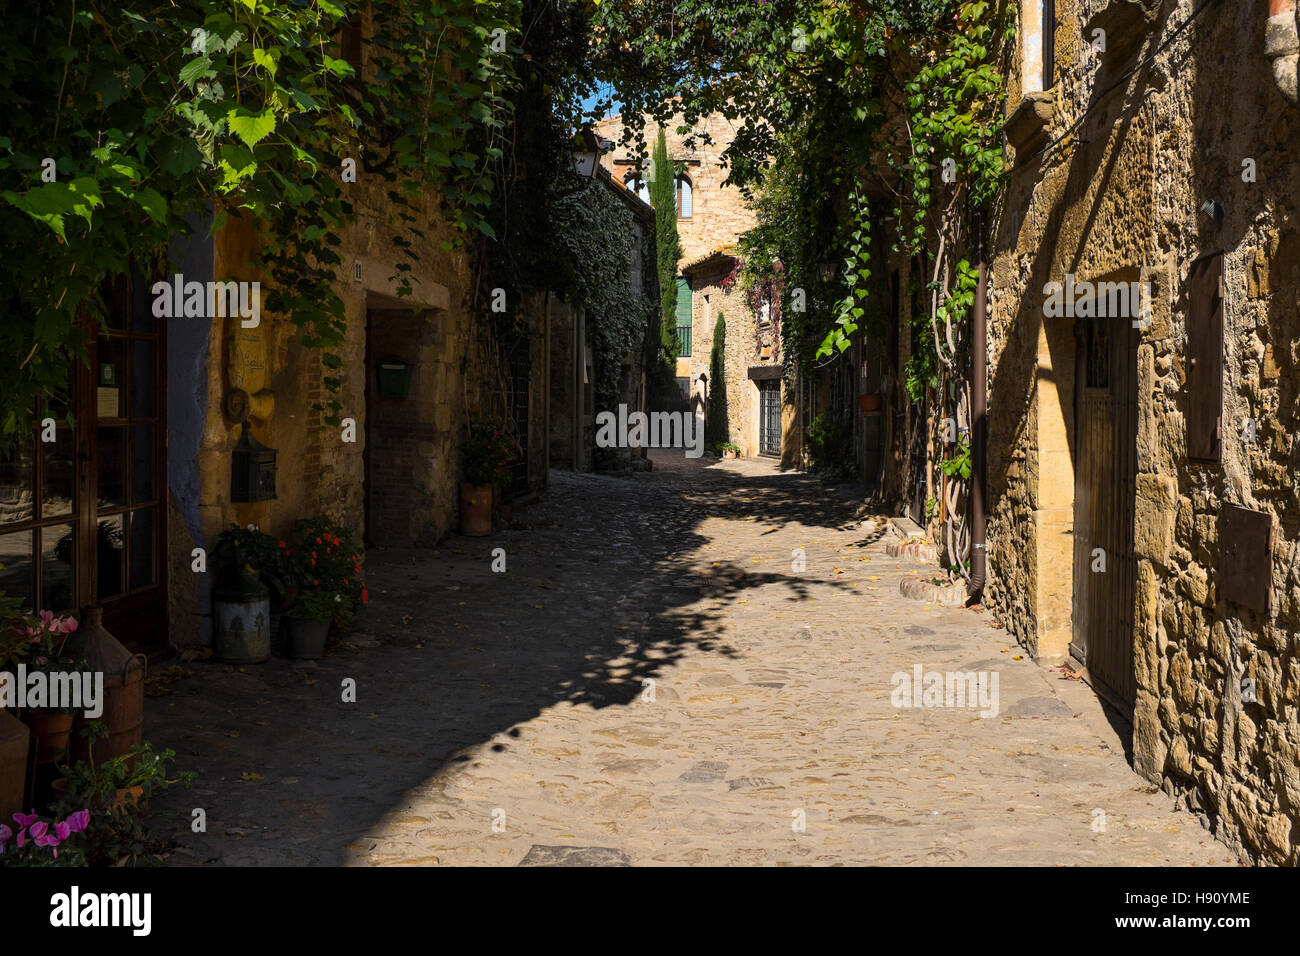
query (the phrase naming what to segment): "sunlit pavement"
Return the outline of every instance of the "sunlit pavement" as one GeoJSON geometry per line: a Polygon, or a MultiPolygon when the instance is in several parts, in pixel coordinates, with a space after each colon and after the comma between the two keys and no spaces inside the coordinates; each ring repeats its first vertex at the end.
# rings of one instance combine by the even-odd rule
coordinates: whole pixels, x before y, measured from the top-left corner
{"type": "Polygon", "coordinates": [[[1237,862],[1199,823],[1132,771],[1089,688],[1028,660],[983,611],[927,606],[899,595],[900,577],[925,570],[885,556],[883,523],[856,516],[857,496],[754,462],[689,461],[660,452],[654,472],[623,478],[554,472],[544,499],[517,513],[512,526],[487,538],[450,537],[434,551],[371,551],[367,564],[373,602],[346,643],[315,665],[278,661],[242,669],[208,662],[185,663],[190,674],[148,705],[146,737],[178,751],[178,766],[200,772],[192,790],[169,793],[154,809],[179,844],[168,860],[178,864],[777,864],[1209,865],[1237,862]],[[915,673],[973,672],[997,679],[996,716],[988,706],[894,706],[894,675],[915,673]],[[206,833],[191,830],[193,808],[205,809],[206,833]],[[343,703],[343,681],[356,680],[356,703],[343,703]],[[496,547],[505,550],[505,573],[491,570],[496,547]]]}

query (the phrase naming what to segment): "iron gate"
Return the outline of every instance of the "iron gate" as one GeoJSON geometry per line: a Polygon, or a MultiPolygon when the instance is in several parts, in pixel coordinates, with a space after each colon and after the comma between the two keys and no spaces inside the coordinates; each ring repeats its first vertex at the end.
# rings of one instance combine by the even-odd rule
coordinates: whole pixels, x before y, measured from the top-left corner
{"type": "Polygon", "coordinates": [[[1106,318],[1081,320],[1077,328],[1076,427],[1072,638],[1069,652],[1084,664],[1097,690],[1130,713],[1135,702],[1134,639],[1135,564],[1134,551],[1137,403],[1136,362],[1137,334],[1127,319],[1106,318]]]}
{"type": "Polygon", "coordinates": [[[781,453],[781,385],[779,381],[761,382],[759,386],[760,404],[759,450],[761,455],[779,457],[781,453]]]}

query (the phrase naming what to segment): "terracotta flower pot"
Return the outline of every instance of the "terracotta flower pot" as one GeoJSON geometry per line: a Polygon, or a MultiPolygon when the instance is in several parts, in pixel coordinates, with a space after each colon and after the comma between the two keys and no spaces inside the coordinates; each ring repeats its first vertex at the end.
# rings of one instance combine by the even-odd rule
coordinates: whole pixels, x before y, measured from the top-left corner
{"type": "Polygon", "coordinates": [[[0,822],[11,822],[13,813],[22,811],[25,798],[27,767],[30,739],[30,731],[28,726],[10,715],[7,711],[0,709],[0,822]]]}
{"type": "Polygon", "coordinates": [[[37,763],[53,763],[61,759],[62,753],[68,749],[74,715],[60,710],[26,710],[22,719],[32,732],[37,753],[37,763]]]}
{"type": "Polygon", "coordinates": [[[460,489],[461,534],[468,536],[485,536],[491,534],[492,526],[493,496],[491,486],[476,486],[466,482],[462,482],[460,489]]]}
{"type": "Polygon", "coordinates": [[[861,411],[865,413],[880,411],[882,405],[882,396],[879,394],[865,394],[859,396],[859,406],[861,411]]]}

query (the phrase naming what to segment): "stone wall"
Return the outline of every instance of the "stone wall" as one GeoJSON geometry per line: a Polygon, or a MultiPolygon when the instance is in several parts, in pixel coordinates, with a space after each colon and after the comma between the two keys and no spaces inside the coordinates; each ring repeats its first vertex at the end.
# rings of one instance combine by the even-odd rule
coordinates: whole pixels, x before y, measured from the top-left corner
{"type": "MultiPolygon", "coordinates": [[[[697,260],[708,253],[735,243],[738,237],[751,228],[755,221],[738,188],[722,185],[729,171],[721,165],[721,155],[734,138],[735,126],[719,113],[702,120],[693,131],[697,140],[692,148],[683,144],[690,134],[678,132],[681,116],[675,117],[666,130],[666,139],[671,157],[691,180],[693,199],[692,216],[688,219],[679,218],[677,225],[684,264],[697,260]],[[712,143],[705,143],[705,134],[712,139],[712,143]]],[[[615,182],[622,184],[629,173],[640,167],[633,142],[625,145],[619,142],[623,131],[622,117],[614,115],[595,124],[596,134],[616,142],[615,148],[601,156],[601,162],[610,172],[615,182]]],[[[647,159],[652,150],[658,129],[647,116],[645,131],[647,159]]]]}
{"type": "MultiPolygon", "coordinates": [[[[750,367],[781,367],[781,354],[778,330],[771,322],[760,330],[758,318],[750,308],[738,277],[726,285],[736,260],[726,255],[688,272],[692,292],[693,348],[691,357],[679,359],[678,376],[689,375],[694,384],[701,374],[709,376],[715,329],[719,313],[725,317],[725,334],[723,354],[728,425],[728,434],[717,438],[710,436],[709,441],[731,441],[739,447],[741,457],[750,458],[759,455],[759,385],[748,376],[750,367]]],[[[794,419],[792,410],[783,421],[783,436],[794,419]]],[[[716,384],[709,379],[710,396],[715,394],[716,384]]]]}
{"type": "Polygon", "coordinates": [[[1073,563],[1076,344],[1071,319],[1044,318],[1043,287],[1049,281],[1136,275],[1151,282],[1153,313],[1136,346],[1137,389],[1133,649],[1137,693],[1133,716],[1134,767],[1207,817],[1219,838],[1256,859],[1295,865],[1300,857],[1300,511],[1295,483],[1300,347],[1300,169],[1293,147],[1300,139],[1300,112],[1281,95],[1263,52],[1268,4],[1252,2],[1181,29],[1196,5],[1190,1],[1146,4],[1148,21],[1108,20],[1141,7],[1098,0],[1057,2],[1057,82],[1037,98],[1018,70],[1010,85],[1008,137],[1020,150],[995,232],[990,326],[989,499],[990,568],[986,600],[1022,644],[1038,656],[1066,653],[1071,636],[1073,575],[1095,573],[1073,563]],[[1188,454],[1190,273],[1193,261],[1223,250],[1224,373],[1221,462],[1193,462],[1188,454]],[[1268,613],[1251,610],[1226,590],[1231,548],[1244,542],[1219,538],[1220,517],[1228,504],[1266,513],[1273,529],[1273,553],[1260,555],[1274,595],[1268,613]],[[1108,52],[1102,55],[1083,40],[1108,24],[1108,52]],[[1047,120],[1036,142],[1026,104],[1047,120]],[[1199,210],[1208,199],[1223,207],[1222,221],[1199,210]]]}
{"type": "MultiPolygon", "coordinates": [[[[295,520],[324,511],[376,544],[430,544],[457,526],[461,442],[469,414],[484,410],[505,411],[496,357],[469,309],[470,269],[465,251],[444,251],[440,240],[452,238],[432,196],[424,202],[419,225],[427,232],[421,262],[413,268],[413,295],[400,298],[394,276],[403,259],[388,221],[384,183],[364,181],[352,188],[358,219],[342,233],[340,274],[335,289],[346,305],[347,331],[341,350],[340,426],[328,426],[312,405],[328,401],[318,352],[303,346],[300,331],[286,319],[263,308],[259,327],[242,331],[237,319],[213,319],[207,335],[207,361],[198,400],[203,428],[197,449],[198,489],[171,488],[181,514],[197,498],[201,541],[210,549],[223,527],[253,524],[277,537],[289,534],[295,520]],[[231,456],[241,429],[227,414],[225,402],[235,382],[269,393],[269,404],[250,419],[252,436],[277,451],[277,498],[263,503],[230,502],[231,456]],[[414,363],[412,395],[397,412],[376,396],[374,365],[380,354],[394,353],[414,363]],[[365,454],[372,427],[368,414],[378,409],[379,465],[391,467],[371,488],[378,509],[367,526],[365,454]],[[374,339],[368,362],[367,333],[374,339]]],[[[262,281],[264,304],[269,285],[252,264],[258,255],[259,226],[234,215],[213,239],[213,275],[220,280],[262,281]]],[[[202,621],[197,629],[173,609],[173,644],[192,643],[207,631],[202,621]]],[[[537,405],[545,415],[544,363],[538,362],[537,405]]],[[[538,457],[544,470],[545,429],[537,425],[538,457]]],[[[207,600],[200,596],[200,613],[208,616],[207,600]]]]}

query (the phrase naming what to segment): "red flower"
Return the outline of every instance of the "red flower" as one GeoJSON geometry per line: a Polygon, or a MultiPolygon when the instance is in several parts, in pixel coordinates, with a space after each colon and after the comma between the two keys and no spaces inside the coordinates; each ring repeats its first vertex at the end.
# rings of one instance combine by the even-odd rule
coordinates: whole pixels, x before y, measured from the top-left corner
{"type": "Polygon", "coordinates": [[[362,589],[362,596],[363,604],[368,604],[369,598],[367,589],[362,589]]]}
{"type": "Polygon", "coordinates": [[[277,547],[283,549],[287,546],[286,545],[284,541],[280,540],[281,541],[277,541],[277,547]]]}

